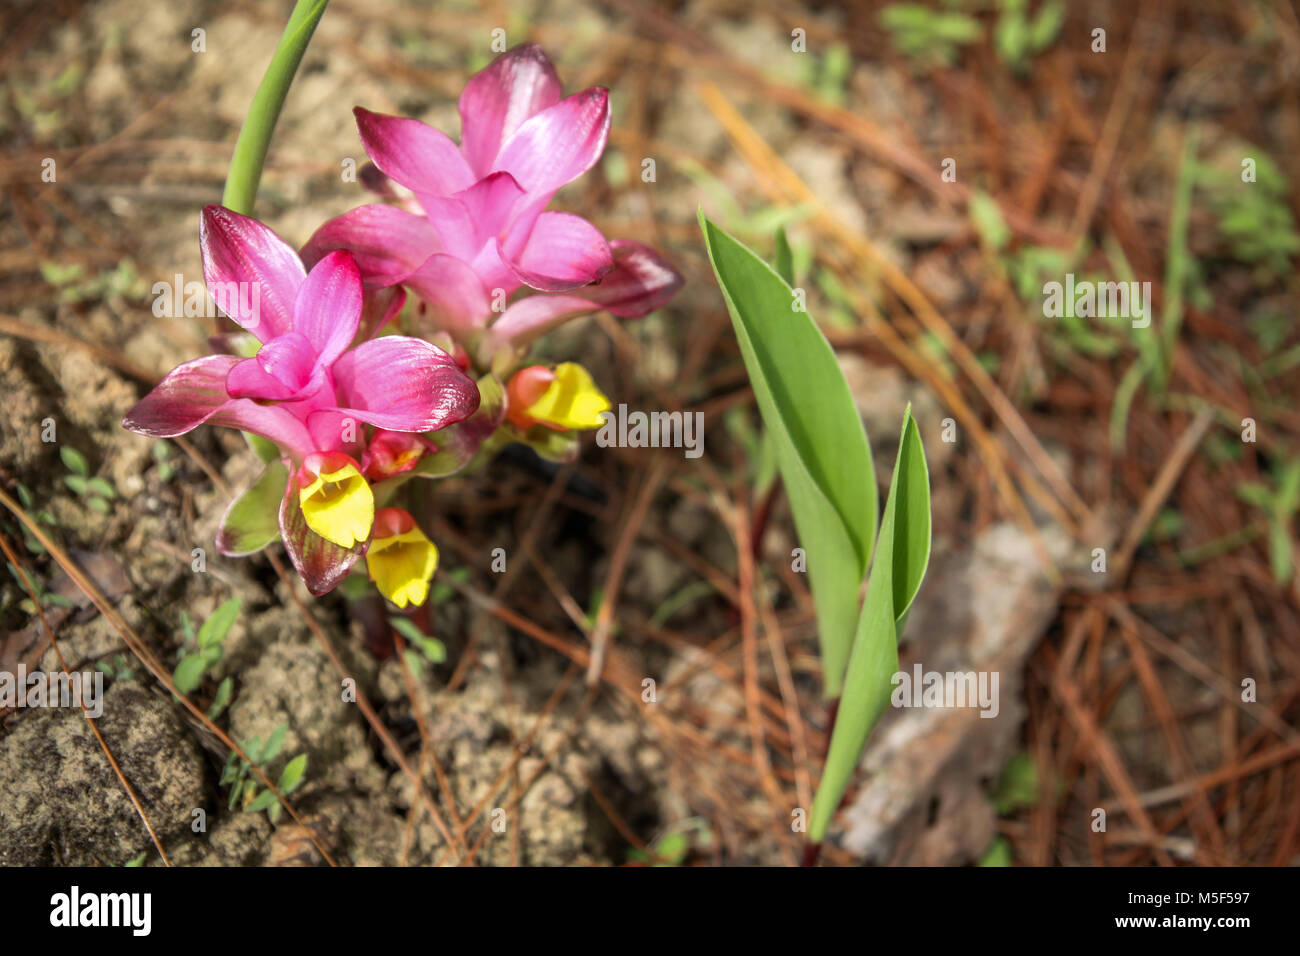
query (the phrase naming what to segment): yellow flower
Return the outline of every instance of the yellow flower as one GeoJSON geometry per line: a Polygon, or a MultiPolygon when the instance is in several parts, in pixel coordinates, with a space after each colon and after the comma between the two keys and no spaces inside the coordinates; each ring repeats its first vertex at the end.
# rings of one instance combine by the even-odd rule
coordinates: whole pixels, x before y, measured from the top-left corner
{"type": "Polygon", "coordinates": [[[307,526],[322,537],[341,547],[350,548],[369,537],[375,513],[372,490],[355,462],[342,452],[319,452],[308,456],[299,470],[298,477],[300,503],[307,526]]]}
{"type": "Polygon", "coordinates": [[[382,594],[400,608],[423,604],[428,595],[430,582],[438,563],[437,547],[424,535],[408,512],[398,508],[383,508],[376,513],[374,535],[366,554],[367,568],[370,576],[382,594]]]}
{"type": "Polygon", "coordinates": [[[596,386],[591,376],[582,366],[575,363],[561,363],[553,372],[541,366],[534,366],[521,370],[511,380],[508,387],[509,405],[508,415],[512,423],[525,430],[535,424],[541,424],[556,430],[599,428],[604,423],[600,415],[612,408],[609,400],[596,386]]]}

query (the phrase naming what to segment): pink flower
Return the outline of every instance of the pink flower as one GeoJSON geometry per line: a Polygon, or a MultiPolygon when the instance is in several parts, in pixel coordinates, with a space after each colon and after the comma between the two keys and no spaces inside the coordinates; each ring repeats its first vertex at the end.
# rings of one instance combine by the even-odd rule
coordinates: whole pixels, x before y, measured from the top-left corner
{"type": "Polygon", "coordinates": [[[315,451],[345,449],[348,436],[340,421],[350,419],[392,431],[423,432],[442,428],[472,414],[478,403],[477,389],[446,352],[417,338],[384,335],[350,348],[362,315],[362,284],[356,263],[346,251],[327,254],[307,274],[293,249],[262,223],[213,204],[202,211],[201,242],[205,276],[210,290],[246,285],[252,295],[221,297],[234,308],[230,317],[262,344],[254,359],[212,354],[174,368],[125,418],[125,428],[154,437],[175,437],[205,423],[243,429],[270,439],[296,462],[315,451]]]}
{"type": "MultiPolygon", "coordinates": [[[[365,509],[341,512],[336,505],[343,474],[360,476],[356,462],[366,448],[366,424],[387,432],[421,433],[446,427],[471,415],[479,405],[479,391],[447,352],[417,338],[384,335],[352,346],[365,312],[361,276],[352,254],[340,251],[325,255],[307,273],[294,250],[263,224],[214,204],[203,209],[200,236],[207,287],[233,320],[261,344],[254,358],[210,354],[175,368],[125,416],[123,427],[151,437],[172,438],[205,423],[248,431],[273,441],[292,468],[281,513],[282,537],[295,564],[313,592],[330,589],[360,554],[369,522],[365,509]]],[[[367,326],[380,327],[401,307],[400,295],[381,304],[381,314],[368,316],[367,326]]],[[[356,485],[357,501],[370,493],[356,485]]]]}
{"type": "Polygon", "coordinates": [[[459,100],[463,139],[459,147],[441,132],[416,120],[355,110],[362,141],[374,164],[392,183],[379,183],[387,195],[398,196],[394,183],[412,194],[404,207],[382,204],[362,206],[321,226],[303,250],[304,259],[315,263],[339,248],[352,250],[369,288],[404,284],[430,305],[437,327],[461,334],[492,325],[492,342],[523,347],[540,332],[577,315],[605,309],[621,317],[640,317],[665,304],[683,280],[651,247],[627,239],[608,242],[592,224],[573,214],[545,210],[555,192],[591,168],[604,151],[610,124],[607,90],[594,87],[564,98],[554,68],[539,47],[527,44],[503,55],[469,81],[459,100]],[[529,296],[496,313],[493,306],[524,286],[548,295],[529,296]]]}

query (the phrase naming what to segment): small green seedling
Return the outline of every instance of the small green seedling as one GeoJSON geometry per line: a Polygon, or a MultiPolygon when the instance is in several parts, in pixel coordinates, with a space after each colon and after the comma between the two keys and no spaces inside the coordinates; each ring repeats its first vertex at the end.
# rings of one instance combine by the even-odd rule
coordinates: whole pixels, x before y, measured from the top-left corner
{"type": "Polygon", "coordinates": [[[1057,38],[1064,22],[1065,12],[1065,0],[1048,0],[1040,6],[1036,14],[1029,14],[1027,0],[997,0],[1000,11],[994,34],[994,44],[1000,59],[1020,75],[1026,73],[1031,60],[1050,46],[1057,38]]]}
{"type": "MultiPolygon", "coordinates": [[[[200,685],[206,672],[216,665],[223,655],[222,643],[239,614],[243,602],[237,597],[224,602],[204,622],[196,635],[190,618],[187,612],[182,611],[181,618],[184,641],[181,657],[173,673],[173,681],[178,691],[183,694],[190,694],[200,685]]],[[[227,690],[226,699],[230,696],[227,690]]]]}
{"type": "Polygon", "coordinates": [[[918,3],[897,3],[880,10],[879,23],[891,34],[894,47],[922,67],[949,66],[956,62],[959,47],[980,40],[981,30],[978,20],[957,11],[939,11],[918,3]]]}
{"type": "Polygon", "coordinates": [[[1256,482],[1244,483],[1238,487],[1237,494],[1241,500],[1262,510],[1267,520],[1270,562],[1273,577],[1276,584],[1283,586],[1289,583],[1295,570],[1291,529],[1300,506],[1300,455],[1287,461],[1275,470],[1271,486],[1256,482]]]}
{"type": "Polygon", "coordinates": [[[61,460],[70,473],[64,477],[64,484],[82,499],[89,508],[100,513],[107,513],[110,508],[109,501],[117,497],[117,492],[109,482],[102,478],[90,476],[88,464],[84,456],[74,448],[64,445],[59,450],[61,460]]]}
{"type": "Polygon", "coordinates": [[[406,649],[404,658],[407,665],[413,672],[422,673],[427,664],[441,664],[446,660],[447,654],[445,646],[440,640],[424,634],[410,618],[397,614],[389,616],[389,623],[411,646],[406,649]]]}
{"type": "MultiPolygon", "coordinates": [[[[245,812],[253,813],[267,811],[271,823],[278,823],[284,808],[270,789],[261,790],[250,769],[253,764],[264,770],[280,754],[288,728],[287,723],[281,723],[271,732],[264,745],[258,735],[240,744],[252,762],[243,759],[235,752],[231,753],[223,769],[220,785],[232,785],[227,807],[232,810],[241,804],[245,812]]],[[[293,757],[281,771],[276,786],[280,793],[286,796],[297,790],[303,781],[308,758],[305,753],[293,757]]]]}

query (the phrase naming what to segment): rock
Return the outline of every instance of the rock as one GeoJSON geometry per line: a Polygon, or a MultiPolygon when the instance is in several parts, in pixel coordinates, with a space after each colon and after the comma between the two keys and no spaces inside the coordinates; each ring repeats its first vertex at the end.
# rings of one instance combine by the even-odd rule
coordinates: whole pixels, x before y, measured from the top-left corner
{"type": "MultiPolygon", "coordinates": [[[[934,560],[917,604],[912,609],[900,649],[900,670],[909,674],[918,662],[925,672],[974,671],[997,675],[996,716],[985,718],[977,706],[945,709],[931,707],[889,708],[874,732],[860,764],[865,782],[843,815],[842,845],[864,860],[919,865],[950,865],[974,862],[994,836],[995,812],[984,791],[1015,751],[1024,714],[1022,672],[1025,659],[1050,623],[1059,594],[1042,572],[1030,538],[1016,525],[1000,523],[985,530],[968,550],[944,554],[934,560]]],[[[1068,557],[1071,545],[1065,533],[1054,526],[1039,528],[1047,549],[1058,565],[1068,557]]]]}

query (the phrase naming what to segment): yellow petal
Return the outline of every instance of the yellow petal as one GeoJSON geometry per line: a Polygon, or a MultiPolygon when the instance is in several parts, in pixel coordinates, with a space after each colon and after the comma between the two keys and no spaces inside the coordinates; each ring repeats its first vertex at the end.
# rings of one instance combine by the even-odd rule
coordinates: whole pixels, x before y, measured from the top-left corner
{"type": "Polygon", "coordinates": [[[399,534],[372,541],[366,557],[369,574],[382,594],[400,608],[423,604],[428,595],[430,582],[438,563],[437,547],[417,527],[399,534]]]}
{"type": "Polygon", "coordinates": [[[369,484],[354,465],[348,461],[333,471],[320,473],[308,484],[300,488],[299,497],[305,521],[311,529],[322,537],[341,547],[350,548],[369,537],[374,517],[374,496],[369,484]]]}
{"type": "Polygon", "coordinates": [[[561,363],[555,370],[555,379],[545,393],[524,411],[526,415],[541,422],[570,429],[599,428],[603,423],[600,414],[611,409],[610,401],[596,386],[591,376],[582,366],[575,363],[561,363]]]}

